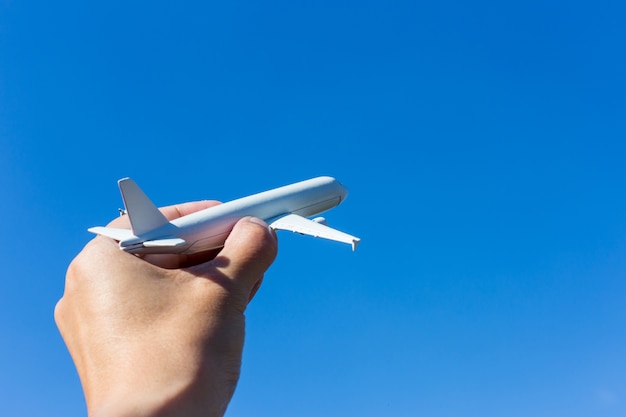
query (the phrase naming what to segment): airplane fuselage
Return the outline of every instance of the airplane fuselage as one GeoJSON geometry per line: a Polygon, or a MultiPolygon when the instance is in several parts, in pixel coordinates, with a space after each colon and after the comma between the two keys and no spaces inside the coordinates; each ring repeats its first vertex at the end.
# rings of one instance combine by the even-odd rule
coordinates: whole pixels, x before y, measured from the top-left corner
{"type": "Polygon", "coordinates": [[[291,213],[306,217],[317,215],[338,205],[347,195],[347,189],[333,177],[318,177],[312,179],[263,192],[228,202],[187,215],[146,233],[120,241],[120,248],[127,252],[139,254],[150,253],[176,253],[189,254],[222,247],[228,235],[237,221],[246,216],[258,217],[269,223],[275,218],[291,213]],[[174,248],[146,247],[143,242],[167,238],[173,236],[181,238],[186,242],[174,248]]]}

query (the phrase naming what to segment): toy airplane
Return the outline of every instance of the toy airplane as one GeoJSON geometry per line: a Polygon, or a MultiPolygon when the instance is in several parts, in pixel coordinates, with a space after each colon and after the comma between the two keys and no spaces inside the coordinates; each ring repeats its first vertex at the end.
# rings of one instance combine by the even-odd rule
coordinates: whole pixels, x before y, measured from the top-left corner
{"type": "Polygon", "coordinates": [[[360,239],[326,226],[325,218],[319,217],[311,220],[306,218],[328,210],[340,204],[347,196],[347,189],[335,179],[331,177],[318,177],[311,179],[263,192],[218,205],[169,221],[130,178],[120,179],[118,183],[132,230],[107,227],[94,227],[87,230],[93,233],[109,237],[119,241],[120,249],[133,254],[163,253],[172,254],[190,254],[222,247],[234,224],[240,219],[247,216],[253,216],[263,219],[275,230],[286,230],[351,244],[354,251],[360,239]]]}

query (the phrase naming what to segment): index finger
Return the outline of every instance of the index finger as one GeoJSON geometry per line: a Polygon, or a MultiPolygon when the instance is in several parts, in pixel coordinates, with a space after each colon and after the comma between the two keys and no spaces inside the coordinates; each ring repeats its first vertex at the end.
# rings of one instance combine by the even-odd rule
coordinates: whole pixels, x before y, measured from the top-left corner
{"type": "MultiPolygon", "coordinates": [[[[159,208],[165,217],[170,221],[201,210],[221,204],[221,202],[214,200],[205,200],[201,201],[197,201],[171,205],[159,208]]],[[[124,215],[111,221],[106,227],[130,228],[128,216],[124,215]]]]}

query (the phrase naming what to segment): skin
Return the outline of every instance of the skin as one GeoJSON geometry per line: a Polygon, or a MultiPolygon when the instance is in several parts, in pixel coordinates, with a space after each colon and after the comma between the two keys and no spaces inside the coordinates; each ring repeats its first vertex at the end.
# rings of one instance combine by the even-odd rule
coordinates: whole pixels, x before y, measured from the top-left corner
{"type": "MultiPolygon", "coordinates": [[[[275,258],[277,251],[277,237],[262,220],[247,217],[238,222],[221,250],[187,256],[181,255],[150,255],[143,258],[121,251],[114,240],[99,236],[89,242],[68,268],[64,294],[55,308],[55,320],[76,366],[83,387],[89,417],[223,416],[239,377],[245,325],[244,312],[262,281],[263,275],[275,258]]],[[[218,204],[212,200],[166,207],[161,210],[169,220],[218,204]]],[[[112,227],[128,227],[127,217],[121,217],[108,224],[112,227]]]]}

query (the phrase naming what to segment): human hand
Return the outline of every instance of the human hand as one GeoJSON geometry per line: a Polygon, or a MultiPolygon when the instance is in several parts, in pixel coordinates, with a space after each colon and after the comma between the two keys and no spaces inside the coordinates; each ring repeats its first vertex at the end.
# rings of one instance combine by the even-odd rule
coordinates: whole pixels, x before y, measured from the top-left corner
{"type": "MultiPolygon", "coordinates": [[[[55,319],[76,366],[83,387],[89,416],[222,416],[238,381],[244,336],[244,311],[260,284],[264,273],[273,261],[277,252],[276,236],[261,220],[246,217],[236,224],[221,250],[193,255],[148,255],[143,259],[120,250],[114,240],[100,236],[93,239],[73,261],[68,269],[64,294],[55,309],[55,319]]],[[[217,202],[195,202],[161,209],[169,220],[218,204],[217,202]]],[[[111,227],[128,227],[125,215],[109,223],[111,227]]]]}

